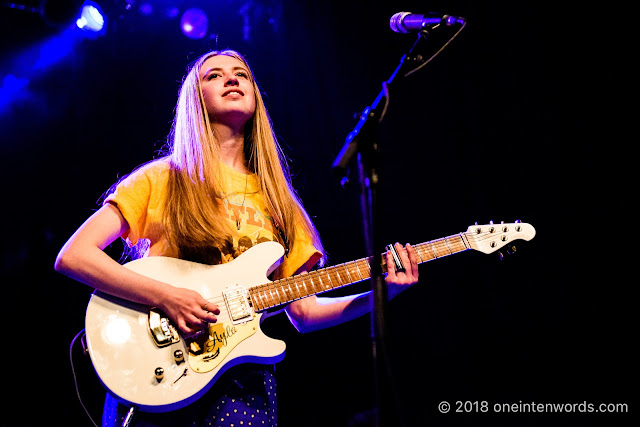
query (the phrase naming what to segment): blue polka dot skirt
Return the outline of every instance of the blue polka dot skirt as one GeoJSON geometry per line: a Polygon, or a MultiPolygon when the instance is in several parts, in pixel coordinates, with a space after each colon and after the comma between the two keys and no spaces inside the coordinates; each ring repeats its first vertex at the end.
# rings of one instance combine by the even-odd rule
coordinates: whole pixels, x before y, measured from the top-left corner
{"type": "MultiPolygon", "coordinates": [[[[215,426],[220,427],[277,426],[277,397],[274,367],[254,364],[241,364],[226,371],[205,395],[187,407],[174,411],[163,413],[153,413],[135,412],[129,427],[188,427],[195,426],[204,427],[215,426]]],[[[121,427],[129,407],[121,404],[108,392],[104,404],[102,427],[121,427]]]]}

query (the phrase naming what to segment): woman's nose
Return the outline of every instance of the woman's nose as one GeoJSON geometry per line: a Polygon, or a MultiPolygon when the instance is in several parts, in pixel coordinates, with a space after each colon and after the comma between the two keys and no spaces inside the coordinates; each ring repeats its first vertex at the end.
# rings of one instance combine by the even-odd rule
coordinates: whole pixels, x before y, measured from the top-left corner
{"type": "Polygon", "coordinates": [[[236,76],[230,76],[225,82],[225,86],[235,86],[239,85],[239,82],[236,76]]]}

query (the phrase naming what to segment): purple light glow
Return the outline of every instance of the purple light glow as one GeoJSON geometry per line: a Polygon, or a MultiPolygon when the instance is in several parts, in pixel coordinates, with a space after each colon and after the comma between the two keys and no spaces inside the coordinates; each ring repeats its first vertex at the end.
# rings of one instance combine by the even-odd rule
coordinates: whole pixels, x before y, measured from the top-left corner
{"type": "Polygon", "coordinates": [[[198,8],[192,8],[185,11],[181,19],[181,29],[185,36],[194,39],[201,39],[206,35],[208,28],[208,18],[204,11],[198,8]]]}
{"type": "Polygon", "coordinates": [[[142,3],[140,6],[140,12],[144,15],[148,16],[149,15],[153,12],[153,6],[149,3],[142,3]]]}
{"type": "Polygon", "coordinates": [[[165,12],[166,16],[170,18],[174,18],[178,15],[179,11],[177,7],[169,7],[165,12]]]}

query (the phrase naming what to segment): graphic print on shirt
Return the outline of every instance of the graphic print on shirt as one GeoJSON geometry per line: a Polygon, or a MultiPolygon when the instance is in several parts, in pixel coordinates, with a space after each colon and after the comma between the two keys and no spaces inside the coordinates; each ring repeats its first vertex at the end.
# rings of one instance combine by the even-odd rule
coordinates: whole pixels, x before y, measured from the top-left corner
{"type": "Polygon", "coordinates": [[[224,205],[229,221],[235,224],[237,220],[239,225],[238,236],[234,236],[233,241],[227,241],[226,245],[220,249],[222,256],[221,263],[226,263],[231,261],[253,246],[266,241],[278,241],[274,234],[272,218],[264,214],[254,206],[254,198],[257,194],[253,194],[236,194],[228,195],[224,201],[224,205]]]}

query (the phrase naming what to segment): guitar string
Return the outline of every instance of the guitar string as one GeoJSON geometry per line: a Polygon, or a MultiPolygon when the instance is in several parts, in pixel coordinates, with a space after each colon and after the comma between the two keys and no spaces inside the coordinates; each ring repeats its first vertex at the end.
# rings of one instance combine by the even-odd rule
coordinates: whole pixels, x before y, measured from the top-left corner
{"type": "MultiPolygon", "coordinates": [[[[433,246],[439,249],[445,248],[452,253],[456,253],[461,251],[452,252],[446,240],[457,237],[467,237],[479,242],[484,242],[502,234],[502,230],[495,233],[484,232],[480,234],[473,232],[464,232],[454,235],[414,245],[417,249],[428,251],[427,246],[433,246]]],[[[279,284],[286,297],[286,291],[283,290],[285,285],[291,286],[292,283],[284,283],[286,279],[260,285],[257,286],[266,286],[261,292],[270,292],[269,298],[273,300],[273,292],[276,292],[277,299],[280,300],[280,293],[278,290],[279,284]]],[[[207,301],[216,304],[220,312],[220,316],[230,316],[225,305],[223,296],[215,296],[217,297],[208,298],[207,301]]],[[[343,264],[326,268],[322,273],[331,280],[331,272],[335,272],[339,280],[342,284],[338,270],[340,267],[347,268],[343,264]]],[[[302,297],[300,285],[294,278],[293,284],[298,294],[302,297]]],[[[316,287],[312,283],[313,290],[317,291],[316,287]]],[[[355,262],[362,260],[352,261],[355,262]]]]}

